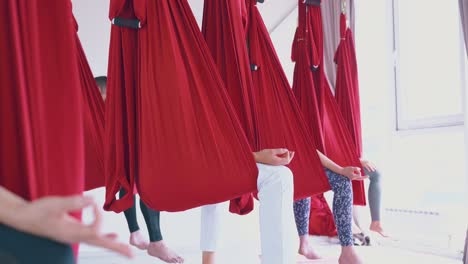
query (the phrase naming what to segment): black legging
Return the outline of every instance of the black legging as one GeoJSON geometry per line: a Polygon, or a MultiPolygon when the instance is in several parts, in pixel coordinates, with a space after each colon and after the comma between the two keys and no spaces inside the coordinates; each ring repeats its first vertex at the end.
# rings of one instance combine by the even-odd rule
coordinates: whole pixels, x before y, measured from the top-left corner
{"type": "Polygon", "coordinates": [[[0,224],[0,264],[25,264],[36,263],[59,264],[71,264],[75,263],[75,259],[73,251],[69,245],[63,244],[46,239],[21,232],[0,224]]]}
{"type": "MultiPolygon", "coordinates": [[[[155,242],[163,240],[160,227],[160,212],[151,209],[147,207],[140,198],[140,209],[144,217],[149,234],[150,242],[155,242]]],[[[134,203],[132,207],[124,211],[125,216],[128,226],[130,233],[140,230],[137,220],[136,211],[136,202],[134,203]]],[[[121,189],[119,193],[119,197],[122,198],[126,193],[124,189],[121,189]]],[[[134,195],[134,201],[136,198],[134,195]]]]}

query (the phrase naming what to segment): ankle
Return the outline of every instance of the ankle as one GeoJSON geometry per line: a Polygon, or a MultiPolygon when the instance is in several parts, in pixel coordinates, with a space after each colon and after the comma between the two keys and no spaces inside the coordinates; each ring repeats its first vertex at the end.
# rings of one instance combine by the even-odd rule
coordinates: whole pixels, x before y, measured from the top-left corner
{"type": "Polygon", "coordinates": [[[344,255],[351,255],[356,254],[356,252],[354,246],[342,246],[341,250],[341,254],[344,255]]]}
{"type": "Polygon", "coordinates": [[[309,236],[307,235],[302,235],[304,236],[299,236],[299,241],[301,246],[303,245],[307,246],[309,243],[309,236]]]}
{"type": "Polygon", "coordinates": [[[213,252],[203,251],[202,258],[202,264],[215,264],[215,256],[216,258],[215,252],[213,252]]]}

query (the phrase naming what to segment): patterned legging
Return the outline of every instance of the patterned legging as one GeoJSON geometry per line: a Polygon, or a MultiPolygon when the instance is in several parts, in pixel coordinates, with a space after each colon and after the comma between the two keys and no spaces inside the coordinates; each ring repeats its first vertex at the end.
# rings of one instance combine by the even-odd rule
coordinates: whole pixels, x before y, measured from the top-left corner
{"type": "MultiPolygon", "coordinates": [[[[352,224],[352,207],[353,197],[351,181],[347,178],[328,169],[324,169],[334,193],[333,204],[333,211],[335,223],[337,227],[338,235],[340,242],[342,246],[349,246],[353,245],[352,224]]],[[[300,237],[308,234],[310,215],[310,198],[301,200],[294,202],[294,211],[297,228],[300,237]]]]}

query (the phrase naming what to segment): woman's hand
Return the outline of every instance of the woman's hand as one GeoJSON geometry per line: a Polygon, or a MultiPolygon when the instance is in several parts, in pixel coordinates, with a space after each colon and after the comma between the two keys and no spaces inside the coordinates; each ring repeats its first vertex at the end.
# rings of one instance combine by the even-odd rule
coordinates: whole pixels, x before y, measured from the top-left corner
{"type": "Polygon", "coordinates": [[[370,172],[375,172],[376,170],[376,166],[372,163],[370,161],[364,160],[360,160],[361,164],[363,168],[370,172]]]}
{"type": "Polygon", "coordinates": [[[287,149],[265,149],[258,152],[254,152],[254,157],[256,162],[275,166],[282,166],[287,165],[291,162],[294,157],[295,152],[294,151],[290,151],[287,149]]]}
{"type": "Polygon", "coordinates": [[[350,167],[346,167],[342,168],[340,174],[346,177],[351,180],[364,180],[368,178],[368,176],[362,176],[361,173],[361,169],[358,167],[354,167],[348,166],[350,167]]]}
{"type": "Polygon", "coordinates": [[[132,252],[129,246],[116,241],[117,234],[103,234],[100,232],[101,226],[101,215],[97,206],[90,197],[74,196],[68,197],[45,197],[32,202],[27,202],[23,205],[17,208],[16,212],[11,212],[16,215],[17,223],[14,227],[21,231],[44,237],[67,244],[84,243],[110,250],[128,257],[132,257],[132,252]],[[86,225],[69,215],[69,213],[79,211],[88,206],[92,206],[94,211],[95,219],[90,225],[86,225]]]}

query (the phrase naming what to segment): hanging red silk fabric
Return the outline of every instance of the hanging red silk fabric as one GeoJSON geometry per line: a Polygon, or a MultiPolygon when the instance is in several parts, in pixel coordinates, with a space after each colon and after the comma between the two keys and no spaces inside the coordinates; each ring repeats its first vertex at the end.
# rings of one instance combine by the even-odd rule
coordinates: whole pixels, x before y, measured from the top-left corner
{"type": "MultiPolygon", "coordinates": [[[[310,30],[309,25],[306,21],[307,17],[306,13],[307,11],[306,6],[302,0],[298,2],[299,20],[294,39],[291,58],[295,63],[293,82],[293,90],[300,106],[303,114],[312,132],[312,135],[318,143],[318,148],[322,153],[326,153],[324,146],[324,138],[322,124],[321,111],[319,110],[318,91],[315,86],[314,77],[311,70],[316,68],[320,65],[316,47],[310,48],[311,45],[315,45],[312,34],[309,34],[310,30]]],[[[311,202],[309,226],[309,234],[314,235],[323,235],[332,236],[336,235],[336,229],[333,218],[333,214],[328,205],[323,194],[311,195],[311,202]]]]}
{"type": "MultiPolygon", "coordinates": [[[[295,94],[299,94],[303,97],[311,97],[316,96],[323,130],[323,143],[325,154],[331,159],[341,166],[355,166],[360,167],[359,156],[355,151],[354,143],[350,134],[326,79],[323,65],[323,41],[322,20],[320,6],[304,4],[303,1],[299,1],[300,15],[303,14],[307,17],[299,19],[299,23],[307,23],[301,29],[307,29],[304,39],[311,44],[306,44],[305,49],[308,49],[307,55],[312,57],[308,60],[311,65],[307,68],[312,72],[314,84],[306,85],[302,82],[295,83],[293,87],[295,94]]],[[[353,186],[354,204],[359,205],[366,205],[364,187],[362,181],[353,181],[353,186]]],[[[301,104],[302,111],[310,111],[311,107],[301,104]]],[[[300,41],[297,33],[293,44],[295,45],[300,41]]],[[[306,116],[313,116],[313,114],[306,114],[306,116]]],[[[310,123],[317,122],[313,119],[310,123]]]]}
{"type": "MultiPolygon", "coordinates": [[[[77,33],[75,37],[77,52],[77,57],[82,96],[83,98],[83,120],[85,159],[85,191],[86,191],[105,186],[104,159],[104,152],[103,148],[104,140],[104,119],[105,115],[104,108],[104,101],[97,86],[77,33]]],[[[75,26],[78,30],[78,26],[75,19],[75,26]]]]}
{"type": "Polygon", "coordinates": [[[347,27],[346,18],[346,14],[341,14],[340,19],[340,24],[341,40],[335,55],[335,62],[337,66],[337,73],[335,97],[348,128],[352,135],[356,149],[356,153],[362,156],[362,141],[361,126],[360,103],[358,78],[357,63],[352,30],[347,27]]]}
{"type": "Polygon", "coordinates": [[[106,116],[106,137],[110,135],[110,143],[106,143],[106,173],[109,178],[106,183],[107,190],[106,210],[122,211],[131,205],[131,193],[134,183],[142,200],[151,208],[162,211],[180,211],[199,206],[228,200],[256,190],[257,170],[250,147],[212,59],[188,4],[185,0],[177,1],[111,0],[110,18],[136,18],[141,29],[133,30],[136,35],[126,36],[113,26],[108,77],[110,93],[108,112],[106,116]],[[110,130],[116,127],[126,133],[118,132],[124,134],[132,134],[134,153],[116,153],[112,148],[124,149],[122,137],[116,141],[110,130]],[[119,116],[123,106],[118,104],[129,100],[124,93],[133,93],[132,110],[135,116],[135,126],[129,126],[124,123],[125,119],[119,116]],[[123,160],[125,154],[134,162],[133,173],[127,173],[124,168],[109,170],[107,168],[118,168],[117,159],[123,160]],[[115,195],[121,187],[130,193],[121,200],[115,200],[115,195]],[[128,74],[132,82],[127,87],[122,77],[128,74]],[[116,102],[117,95],[111,93],[120,93],[121,102],[116,102]],[[133,48],[125,45],[131,43],[133,48]]]}
{"type": "MultiPolygon", "coordinates": [[[[299,199],[329,190],[330,187],[322,166],[316,152],[319,144],[311,135],[294,96],[263,21],[257,8],[255,0],[247,0],[246,4],[248,9],[247,34],[248,51],[252,72],[253,87],[256,110],[257,114],[258,144],[259,149],[268,148],[286,148],[296,151],[296,155],[289,166],[294,174],[295,199],[299,199]]],[[[240,65],[245,68],[249,65],[240,65]]]]}
{"type": "MultiPolygon", "coordinates": [[[[258,150],[257,146],[258,138],[256,126],[257,119],[255,111],[251,76],[246,47],[246,43],[241,12],[246,8],[241,8],[242,0],[206,0],[204,3],[204,11],[202,28],[202,32],[218,70],[224,82],[226,90],[237,114],[242,126],[244,132],[253,150],[258,150]]],[[[246,194],[241,197],[231,200],[230,207],[230,211],[237,214],[244,215],[252,211],[254,206],[253,198],[253,194],[246,194]]]]}
{"type": "MultiPolygon", "coordinates": [[[[137,154],[136,131],[137,117],[136,113],[137,71],[137,59],[138,51],[137,30],[129,27],[121,27],[113,25],[111,29],[108,68],[108,74],[105,109],[104,165],[105,169],[106,196],[104,210],[123,211],[134,204],[133,198],[137,166],[136,162],[137,154]],[[116,193],[123,187],[129,194],[119,201],[115,200],[116,193]]],[[[117,17],[125,19],[134,19],[133,6],[130,1],[118,1],[112,0],[110,4],[110,19],[117,17]]]]}
{"type": "MultiPolygon", "coordinates": [[[[44,8],[42,1],[30,0],[6,0],[1,3],[0,14],[0,83],[0,185],[29,201],[50,195],[64,196],[82,193],[84,184],[84,158],[82,120],[82,101],[77,63],[76,47],[70,2],[53,0],[48,2],[48,7],[44,8]]],[[[74,246],[75,254],[78,246],[74,246]]],[[[79,217],[79,212],[74,216],[79,217]]]]}
{"type": "Polygon", "coordinates": [[[2,125],[0,132],[0,185],[29,200],[33,200],[43,196],[81,194],[84,185],[83,170],[84,164],[83,135],[81,122],[82,118],[82,104],[76,59],[76,46],[73,28],[70,1],[52,1],[47,8],[40,8],[41,4],[33,0],[6,0],[0,9],[0,16],[2,37],[0,41],[0,121],[2,125]]]}

